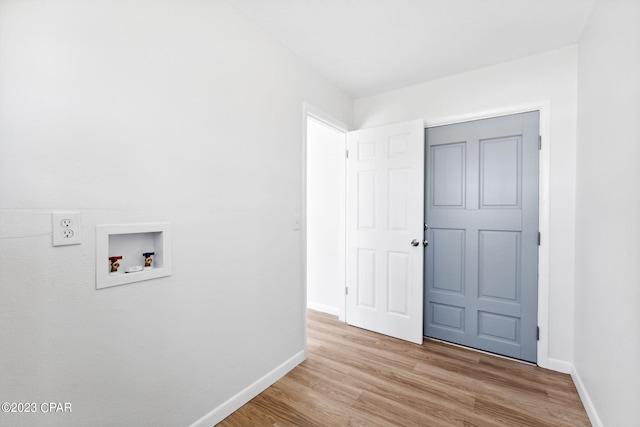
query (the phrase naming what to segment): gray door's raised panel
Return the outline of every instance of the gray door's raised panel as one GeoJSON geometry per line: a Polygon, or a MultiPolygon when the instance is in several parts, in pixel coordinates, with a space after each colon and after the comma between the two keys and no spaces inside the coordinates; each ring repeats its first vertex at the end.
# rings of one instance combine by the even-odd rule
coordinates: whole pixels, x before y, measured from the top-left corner
{"type": "Polygon", "coordinates": [[[478,280],[479,298],[496,298],[515,302],[519,302],[520,277],[521,273],[520,264],[521,253],[520,246],[520,232],[480,230],[478,243],[479,251],[479,275],[478,280]]]}
{"type": "Polygon", "coordinates": [[[480,141],[480,208],[516,208],[520,206],[521,192],[521,152],[520,148],[521,142],[521,137],[508,137],[480,141]]]}
{"type": "Polygon", "coordinates": [[[465,201],[466,171],[465,163],[466,157],[466,145],[463,141],[462,143],[448,144],[439,146],[435,146],[431,148],[432,192],[432,207],[464,208],[465,201]]]}
{"type": "Polygon", "coordinates": [[[431,316],[428,320],[434,328],[439,328],[450,334],[459,334],[464,333],[465,327],[465,309],[461,307],[431,302],[428,312],[431,316]]]}
{"type": "Polygon", "coordinates": [[[430,241],[433,246],[433,260],[427,260],[428,266],[427,271],[432,277],[432,291],[438,291],[451,292],[459,294],[464,294],[465,239],[465,230],[438,229],[434,231],[432,228],[430,241]]]}

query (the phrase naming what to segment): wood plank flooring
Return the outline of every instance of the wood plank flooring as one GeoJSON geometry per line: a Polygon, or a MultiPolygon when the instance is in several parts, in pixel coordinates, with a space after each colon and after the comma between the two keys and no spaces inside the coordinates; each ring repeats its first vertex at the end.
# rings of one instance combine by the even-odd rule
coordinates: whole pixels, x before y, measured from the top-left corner
{"type": "Polygon", "coordinates": [[[591,426],[570,376],[529,365],[430,340],[419,346],[341,323],[333,316],[309,310],[308,337],[308,358],[280,380],[217,425],[224,427],[297,426],[563,426],[591,426]]]}

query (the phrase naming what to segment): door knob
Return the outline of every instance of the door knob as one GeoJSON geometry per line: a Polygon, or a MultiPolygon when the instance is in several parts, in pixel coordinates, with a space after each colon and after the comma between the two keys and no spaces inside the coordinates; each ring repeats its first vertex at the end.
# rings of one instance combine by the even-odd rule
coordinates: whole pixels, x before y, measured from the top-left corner
{"type": "Polygon", "coordinates": [[[411,243],[411,245],[415,247],[419,246],[420,242],[416,239],[413,239],[411,243]]]}

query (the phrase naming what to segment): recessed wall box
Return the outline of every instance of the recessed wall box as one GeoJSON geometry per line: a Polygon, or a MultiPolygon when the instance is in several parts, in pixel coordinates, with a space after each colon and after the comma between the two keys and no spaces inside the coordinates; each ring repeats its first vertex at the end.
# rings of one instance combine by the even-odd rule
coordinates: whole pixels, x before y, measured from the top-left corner
{"type": "Polygon", "coordinates": [[[171,223],[157,223],[96,225],[96,289],[117,286],[172,275],[171,236],[171,223]],[[120,268],[125,274],[111,275],[110,258],[116,255],[121,256],[119,260],[120,268]],[[141,268],[145,263],[144,253],[154,253],[153,268],[149,269],[141,268]]]}

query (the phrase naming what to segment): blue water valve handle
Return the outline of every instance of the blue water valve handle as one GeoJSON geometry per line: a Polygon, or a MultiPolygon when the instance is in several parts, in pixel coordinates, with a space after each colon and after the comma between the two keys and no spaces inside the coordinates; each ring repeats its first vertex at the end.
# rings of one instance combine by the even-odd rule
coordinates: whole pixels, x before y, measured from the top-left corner
{"type": "Polygon", "coordinates": [[[152,264],[153,260],[150,256],[155,255],[155,252],[146,252],[142,254],[145,259],[145,263],[144,265],[145,269],[150,268],[152,268],[152,264]]]}

